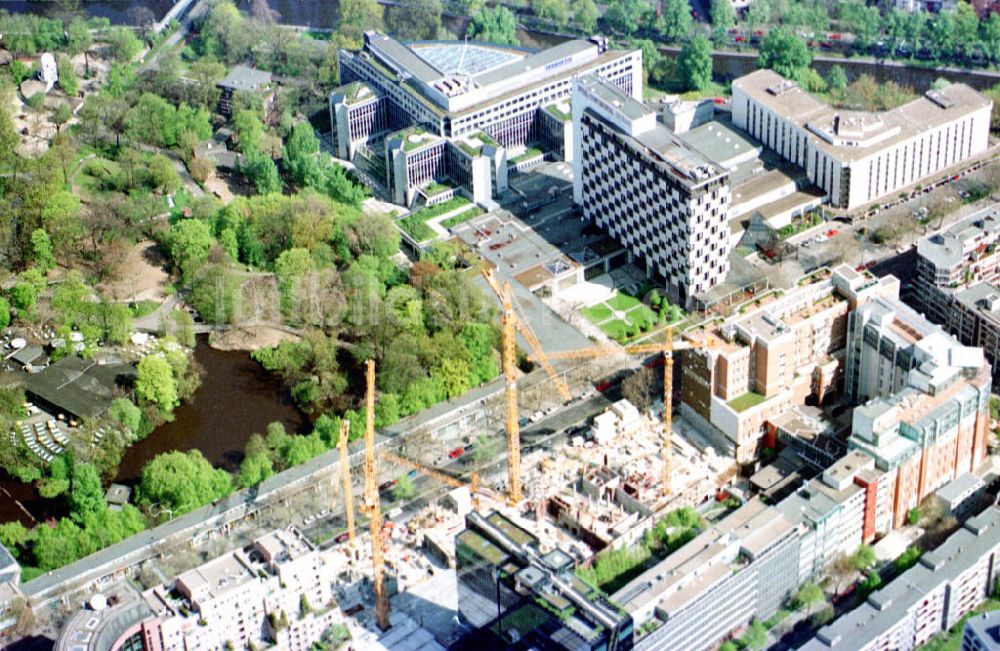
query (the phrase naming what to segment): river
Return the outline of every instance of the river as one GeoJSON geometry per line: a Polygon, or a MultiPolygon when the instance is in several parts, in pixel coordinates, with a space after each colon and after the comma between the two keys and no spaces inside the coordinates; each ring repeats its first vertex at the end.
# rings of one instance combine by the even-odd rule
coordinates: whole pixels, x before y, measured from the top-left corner
{"type": "MultiPolygon", "coordinates": [[[[953,81],[967,83],[981,90],[1000,82],[1000,77],[979,71],[957,70],[941,71],[923,67],[884,65],[877,62],[854,59],[832,61],[823,57],[812,65],[824,77],[833,63],[841,64],[852,81],[862,74],[870,74],[881,84],[891,80],[923,92],[940,76],[953,81]]],[[[339,7],[338,0],[321,1],[311,0],[268,0],[269,5],[277,14],[280,23],[317,28],[329,28],[335,24],[339,7]]],[[[149,8],[158,19],[164,15],[173,3],[169,0],[143,0],[136,2],[125,0],[84,0],[79,3],[80,10],[89,16],[107,17],[113,24],[129,24],[129,8],[140,5],[149,8]]],[[[738,53],[716,53],[713,62],[713,72],[718,78],[730,80],[756,70],[756,57],[738,53]]],[[[0,0],[0,8],[13,12],[28,12],[54,16],[62,16],[59,3],[27,0],[0,0]]],[[[518,37],[523,46],[542,49],[556,44],[566,39],[556,35],[519,28],[518,37]]],[[[445,16],[442,22],[447,30],[459,36],[463,35],[469,19],[455,16],[445,16]]],[[[249,10],[250,0],[237,0],[238,6],[245,11],[249,10]]],[[[664,48],[664,54],[670,57],[677,55],[673,48],[664,48]]]]}

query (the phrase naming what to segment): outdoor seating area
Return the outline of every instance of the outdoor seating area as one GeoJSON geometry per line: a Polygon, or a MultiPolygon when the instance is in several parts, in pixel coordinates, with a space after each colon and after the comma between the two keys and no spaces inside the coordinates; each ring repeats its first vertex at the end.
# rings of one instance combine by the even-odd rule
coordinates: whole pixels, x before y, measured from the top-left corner
{"type": "MultiPolygon", "coordinates": [[[[65,430],[66,425],[53,418],[46,421],[39,420],[33,423],[21,423],[20,428],[21,438],[30,451],[45,462],[50,462],[53,457],[64,452],[69,442],[68,434],[65,430]]],[[[10,435],[12,443],[16,442],[16,432],[12,431],[10,435]]]]}

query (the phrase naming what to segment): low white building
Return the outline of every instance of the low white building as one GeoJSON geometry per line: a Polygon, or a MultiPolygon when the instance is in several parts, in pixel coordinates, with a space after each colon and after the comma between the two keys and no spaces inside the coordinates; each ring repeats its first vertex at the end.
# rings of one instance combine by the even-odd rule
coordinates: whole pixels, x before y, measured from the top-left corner
{"type": "Polygon", "coordinates": [[[853,209],[899,192],[985,151],[988,145],[992,101],[968,86],[956,83],[939,90],[929,91],[919,98],[892,110],[879,112],[851,111],[837,109],[804,92],[798,85],[770,70],[759,70],[733,81],[732,114],[734,123],[786,159],[805,169],[809,179],[826,193],[834,207],[853,209]]]}

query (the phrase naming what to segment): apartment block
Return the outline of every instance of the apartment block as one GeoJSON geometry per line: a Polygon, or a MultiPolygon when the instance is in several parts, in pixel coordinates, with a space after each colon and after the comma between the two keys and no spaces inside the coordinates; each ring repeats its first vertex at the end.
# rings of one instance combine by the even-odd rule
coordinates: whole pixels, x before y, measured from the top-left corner
{"type": "Polygon", "coordinates": [[[799,535],[796,526],[777,509],[754,499],[708,529],[615,593],[611,598],[632,616],[637,627],[656,618],[663,622],[655,631],[638,642],[635,649],[649,650],[668,648],[679,651],[713,648],[732,631],[748,624],[752,619],[770,615],[798,588],[799,535]]]}
{"type": "Polygon", "coordinates": [[[695,294],[707,291],[724,280],[728,271],[729,237],[728,224],[729,200],[728,172],[692,150],[657,120],[657,113],[615,85],[594,75],[576,79],[573,92],[574,200],[581,208],[585,218],[600,227],[627,249],[630,261],[644,269],[648,275],[662,281],[668,299],[689,307],[695,294]]]}
{"type": "Polygon", "coordinates": [[[968,620],[963,630],[961,651],[1000,651],[1000,610],[976,615],[968,620]]]}
{"type": "Polygon", "coordinates": [[[992,102],[965,84],[952,84],[889,111],[869,112],[836,109],[803,91],[798,85],[770,70],[759,70],[733,81],[732,111],[734,123],[783,157],[805,170],[809,179],[828,195],[833,207],[853,209],[899,192],[980,154],[987,149],[992,102]]]}
{"type": "Polygon", "coordinates": [[[996,206],[991,206],[922,239],[917,244],[917,260],[914,293],[919,308],[931,322],[950,328],[948,329],[957,335],[950,318],[957,293],[981,283],[992,285],[1000,281],[1000,255],[997,244],[1000,239],[1000,212],[996,206]]]}
{"type": "Polygon", "coordinates": [[[842,265],[833,271],[825,270],[801,279],[796,286],[786,292],[773,292],[738,309],[736,314],[710,332],[690,334],[694,338],[705,336],[709,345],[705,349],[686,351],[682,371],[682,399],[685,412],[720,431],[735,444],[739,463],[755,460],[761,446],[774,447],[774,429],[768,427],[792,406],[821,403],[838,390],[843,369],[848,317],[850,311],[873,296],[898,294],[898,281],[890,277],[879,279],[842,265]]]}
{"type": "Polygon", "coordinates": [[[819,630],[815,637],[800,648],[806,651],[830,649],[849,651],[875,651],[888,650],[909,651],[926,642],[937,633],[955,626],[960,619],[988,597],[996,585],[1000,547],[1000,509],[991,507],[969,521],[934,551],[925,553],[918,564],[875,593],[862,605],[819,630]]]}
{"type": "Polygon", "coordinates": [[[341,621],[342,616],[334,604],[333,584],[340,569],[332,556],[318,551],[295,528],[271,532],[246,547],[228,553],[180,575],[173,582],[155,587],[139,595],[123,592],[73,616],[64,627],[54,647],[61,651],[152,649],[159,651],[190,651],[201,649],[245,648],[274,646],[287,651],[307,651],[332,624],[341,621]],[[97,646],[78,646],[81,639],[93,640],[97,646]]]}
{"type": "Polygon", "coordinates": [[[848,395],[864,403],[853,411],[853,433],[848,442],[850,448],[862,451],[875,460],[876,467],[884,473],[883,479],[893,484],[893,526],[900,526],[908,511],[937,489],[966,472],[974,470],[985,459],[991,377],[981,349],[964,346],[897,301],[879,297],[852,314],[849,330],[848,359],[845,382],[848,395]]]}
{"type": "Polygon", "coordinates": [[[800,533],[798,579],[800,583],[821,574],[830,563],[840,555],[850,555],[864,542],[871,542],[878,527],[879,514],[883,514],[881,531],[887,531],[888,520],[885,516],[889,506],[889,494],[878,489],[880,474],[871,458],[859,452],[851,452],[828,468],[818,477],[808,482],[800,489],[780,502],[775,506],[789,521],[798,524],[800,533]]]}

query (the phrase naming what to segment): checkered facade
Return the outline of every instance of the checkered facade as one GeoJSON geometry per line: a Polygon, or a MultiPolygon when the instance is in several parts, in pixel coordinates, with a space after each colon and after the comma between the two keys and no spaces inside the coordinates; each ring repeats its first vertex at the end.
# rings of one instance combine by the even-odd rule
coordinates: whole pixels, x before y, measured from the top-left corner
{"type": "Polygon", "coordinates": [[[600,226],[627,249],[635,262],[646,269],[647,273],[664,280],[668,299],[688,307],[693,295],[703,292],[724,281],[729,269],[727,218],[730,200],[728,176],[717,177],[693,187],[679,180],[657,156],[589,110],[583,114],[581,134],[582,206],[585,217],[600,226]]]}

